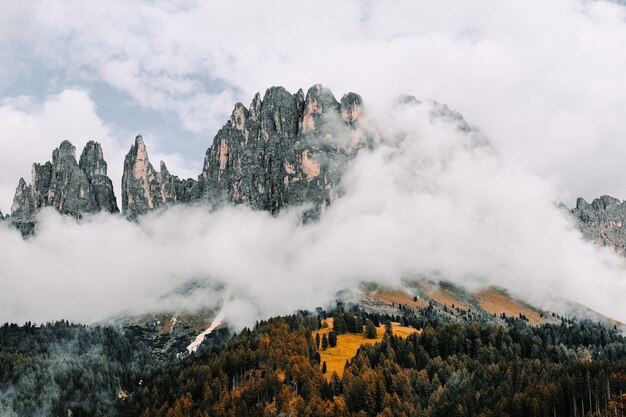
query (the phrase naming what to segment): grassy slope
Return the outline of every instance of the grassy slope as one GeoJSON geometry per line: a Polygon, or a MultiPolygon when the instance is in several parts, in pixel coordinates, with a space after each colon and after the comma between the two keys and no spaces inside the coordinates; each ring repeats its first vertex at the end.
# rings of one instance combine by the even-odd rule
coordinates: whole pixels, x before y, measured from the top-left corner
{"type": "MultiPolygon", "coordinates": [[[[334,370],[341,377],[343,373],[345,362],[355,356],[359,347],[365,344],[373,344],[382,340],[385,330],[384,326],[377,327],[377,339],[366,339],[364,333],[356,334],[349,333],[337,335],[337,346],[323,350],[320,347],[319,351],[321,358],[321,363],[326,362],[327,366],[326,378],[329,380],[334,370]]],[[[392,325],[393,334],[404,337],[418,331],[414,328],[402,326],[398,323],[394,322],[392,325]]],[[[332,318],[328,318],[327,322],[329,327],[313,332],[313,338],[318,332],[321,338],[323,334],[328,334],[332,329],[332,318]]]]}

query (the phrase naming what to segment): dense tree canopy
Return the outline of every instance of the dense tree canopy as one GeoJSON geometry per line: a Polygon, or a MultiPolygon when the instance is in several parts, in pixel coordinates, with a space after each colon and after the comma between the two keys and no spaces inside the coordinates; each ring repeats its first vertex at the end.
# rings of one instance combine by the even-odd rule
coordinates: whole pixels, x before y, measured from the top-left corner
{"type": "Polygon", "coordinates": [[[69,409],[73,416],[157,416],[161,417],[248,416],[482,416],[593,416],[620,415],[626,397],[620,396],[626,389],[626,341],[615,327],[586,321],[562,320],[561,324],[532,327],[522,318],[506,318],[506,325],[471,322],[452,323],[426,311],[421,315],[390,316],[339,310],[334,312],[334,333],[367,331],[372,325],[398,321],[422,330],[404,338],[386,333],[379,343],[362,346],[346,366],[342,376],[325,374],[318,350],[323,348],[324,338],[318,343],[312,332],[323,326],[318,314],[301,313],[260,322],[252,329],[245,329],[220,345],[201,348],[196,354],[168,362],[158,362],[151,358],[141,341],[115,328],[78,326],[63,322],[42,326],[6,325],[0,328],[0,415],[26,417],[39,415],[66,416],[69,409]]]}
{"type": "MultiPolygon", "coordinates": [[[[509,327],[480,323],[459,324],[430,322],[420,333],[403,338],[387,335],[376,345],[364,345],[347,365],[342,378],[334,374],[325,379],[316,353],[317,345],[310,332],[321,326],[316,318],[300,314],[261,322],[254,329],[241,332],[220,349],[207,350],[153,376],[144,390],[128,401],[127,415],[160,416],[267,416],[290,415],[315,416],[524,416],[582,416],[583,411],[605,415],[610,401],[609,392],[615,393],[626,385],[615,376],[626,373],[625,341],[615,328],[590,322],[564,322],[560,325],[528,326],[522,318],[511,322],[509,327]]],[[[390,321],[390,317],[363,315],[360,323],[390,321]]],[[[348,332],[350,319],[342,318],[348,332]]]]}

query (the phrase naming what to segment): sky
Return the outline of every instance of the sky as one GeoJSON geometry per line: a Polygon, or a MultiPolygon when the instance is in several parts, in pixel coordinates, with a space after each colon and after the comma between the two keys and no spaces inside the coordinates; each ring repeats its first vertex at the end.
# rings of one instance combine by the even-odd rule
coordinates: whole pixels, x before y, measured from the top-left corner
{"type": "Polygon", "coordinates": [[[248,105],[255,93],[280,84],[292,91],[322,82],[339,96],[348,91],[359,92],[369,106],[383,106],[400,93],[447,103],[488,136],[506,161],[558,182],[560,198],[571,206],[578,195],[591,199],[603,194],[626,198],[622,157],[626,152],[626,79],[623,75],[626,64],[626,9],[621,4],[602,1],[559,0],[504,3],[494,0],[481,0],[465,4],[454,1],[343,2],[323,1],[311,7],[284,1],[236,2],[153,1],[141,2],[60,2],[42,0],[29,2],[3,2],[0,6],[0,164],[0,209],[7,213],[20,175],[29,178],[31,162],[44,162],[63,139],[69,139],[80,149],[90,139],[102,141],[115,184],[119,187],[122,160],[137,133],[143,133],[154,161],[164,159],[171,171],[182,177],[195,177],[200,172],[204,152],[238,100],[248,105]]]}
{"type": "MultiPolygon", "coordinates": [[[[150,277],[155,282],[139,279],[128,292],[128,304],[153,282],[155,295],[191,276],[230,276],[234,291],[248,288],[251,270],[226,269],[190,261],[191,267],[155,278],[155,271],[169,266],[144,260],[169,259],[170,253],[190,253],[200,257],[223,244],[242,257],[250,253],[250,242],[232,239],[232,230],[245,224],[259,240],[266,235],[277,253],[288,253],[286,264],[266,265],[263,251],[252,251],[257,276],[276,276],[276,285],[294,290],[292,308],[324,299],[326,292],[310,300],[310,286],[297,291],[278,267],[308,278],[307,266],[315,264],[314,256],[304,254],[308,243],[338,271],[327,278],[329,294],[342,282],[357,282],[367,270],[354,266],[365,252],[372,263],[364,264],[393,282],[403,276],[440,273],[464,282],[470,276],[490,276],[490,282],[521,288],[531,274],[536,285],[580,299],[592,294],[590,305],[625,319],[626,313],[610,292],[623,284],[620,261],[604,251],[583,245],[569,223],[551,210],[555,199],[572,206],[579,195],[589,200],[604,194],[626,199],[626,99],[626,8],[618,2],[569,0],[501,2],[497,0],[457,1],[325,1],[301,5],[288,1],[228,2],[160,1],[57,2],[53,1],[0,2],[0,185],[0,211],[8,213],[19,177],[30,178],[31,163],[49,161],[53,149],[66,138],[80,150],[89,139],[101,142],[118,197],[123,159],[137,133],[143,134],[153,165],[164,159],[172,173],[186,178],[200,174],[204,153],[238,101],[248,105],[255,93],[278,84],[293,92],[321,82],[339,97],[350,90],[359,93],[376,124],[392,138],[401,130],[420,143],[394,144],[356,162],[350,183],[354,190],[322,224],[303,232],[294,250],[284,245],[285,237],[293,235],[293,213],[276,219],[236,210],[221,213],[222,227],[196,212],[184,214],[215,233],[216,238],[199,236],[170,217],[153,216],[137,227],[101,216],[78,231],[52,214],[45,214],[41,238],[23,243],[0,229],[0,242],[16,252],[3,253],[4,276],[21,275],[27,284],[6,293],[4,314],[11,318],[46,317],[42,301],[34,296],[32,304],[10,304],[10,299],[40,285],[51,295],[58,286],[39,282],[45,263],[22,269],[35,254],[50,262],[46,268],[61,275],[70,264],[65,283],[87,290],[91,287],[81,274],[85,265],[97,264],[94,253],[121,257],[111,291],[129,283],[128,276],[150,277]],[[422,100],[436,100],[458,111],[493,144],[491,156],[469,154],[446,140],[458,136],[424,121],[424,109],[414,115],[391,111],[390,105],[399,94],[411,94],[422,100]],[[424,255],[416,258],[384,247],[362,248],[336,260],[328,251],[351,246],[356,231],[366,231],[390,247],[400,244],[424,255]],[[151,237],[174,237],[167,222],[183,230],[171,246],[151,237]],[[431,168],[409,176],[415,183],[396,186],[414,166],[431,168]],[[371,184],[379,182],[390,194],[372,195],[371,184]],[[603,271],[595,289],[589,292],[589,281],[596,271],[603,271]],[[81,252],[88,243],[101,242],[100,252],[81,252]],[[106,252],[121,238],[129,244],[106,252]],[[370,207],[358,217],[350,215],[360,207],[370,207]],[[129,255],[139,247],[146,249],[136,258],[129,255]],[[490,265],[472,263],[493,256],[490,265]],[[395,264],[395,274],[381,274],[395,264]],[[66,245],[70,255],[58,257],[66,245]],[[405,172],[387,162],[396,160],[405,172]],[[414,236],[428,236],[428,245],[414,236]],[[578,285],[566,287],[565,277],[578,285]],[[375,253],[386,253],[377,264],[375,253]],[[423,138],[445,138],[436,143],[423,138]]],[[[117,312],[118,305],[103,305],[87,317],[84,309],[99,302],[105,288],[84,299],[85,307],[64,311],[60,302],[52,315],[92,320],[117,312]]],[[[233,297],[231,305],[251,312],[249,316],[272,311],[260,297],[233,297]]],[[[154,306],[154,297],[137,305],[154,306]]]]}

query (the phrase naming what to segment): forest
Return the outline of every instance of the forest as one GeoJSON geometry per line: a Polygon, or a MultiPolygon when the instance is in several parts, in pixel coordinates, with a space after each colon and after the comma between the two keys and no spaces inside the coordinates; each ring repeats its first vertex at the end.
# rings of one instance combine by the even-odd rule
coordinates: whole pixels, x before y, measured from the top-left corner
{"type": "Polygon", "coordinates": [[[531,326],[522,318],[509,318],[502,324],[478,322],[450,322],[426,311],[419,315],[390,316],[367,313],[354,309],[347,311],[341,307],[331,312],[303,312],[258,322],[252,329],[244,329],[218,346],[210,346],[181,359],[162,361],[152,359],[142,343],[120,329],[74,325],[62,322],[41,326],[4,325],[0,331],[0,416],[157,416],[161,417],[250,416],[512,416],[618,416],[624,413],[626,382],[626,340],[615,326],[586,321],[562,319],[560,324],[531,326]],[[342,376],[323,374],[318,350],[323,348],[312,334],[328,316],[334,316],[334,333],[367,332],[367,325],[387,325],[389,330],[379,343],[361,346],[354,358],[346,362],[342,376]],[[399,321],[420,330],[406,337],[399,337],[391,333],[390,321],[399,321]]]}
{"type": "Polygon", "coordinates": [[[356,322],[361,326],[369,320],[377,324],[399,319],[422,330],[404,339],[388,333],[379,344],[362,347],[354,358],[347,363],[342,378],[334,374],[327,380],[322,373],[317,342],[310,334],[322,325],[319,316],[302,313],[260,322],[251,330],[245,329],[218,349],[205,350],[151,376],[149,383],[126,400],[125,416],[270,416],[287,415],[310,416],[590,416],[621,415],[621,393],[624,387],[626,341],[616,328],[588,321],[562,320],[561,325],[528,326],[524,319],[509,319],[506,326],[482,323],[440,323],[434,318],[380,316],[358,312],[335,313],[335,322],[341,323],[338,332],[364,330],[353,327],[356,322]]]}
{"type": "Polygon", "coordinates": [[[123,330],[113,327],[88,326],[72,324],[64,320],[39,326],[28,323],[22,326],[5,323],[0,329],[0,417],[53,416],[101,416],[116,415],[118,405],[123,403],[117,398],[126,395],[122,387],[133,387],[138,385],[142,375],[158,365],[142,342],[123,330]]]}

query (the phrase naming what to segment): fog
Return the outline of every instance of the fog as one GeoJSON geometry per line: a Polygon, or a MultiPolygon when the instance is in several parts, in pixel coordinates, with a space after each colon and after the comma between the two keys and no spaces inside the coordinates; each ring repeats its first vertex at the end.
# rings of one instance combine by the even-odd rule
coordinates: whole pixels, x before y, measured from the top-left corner
{"type": "Polygon", "coordinates": [[[363,281],[399,288],[404,280],[423,278],[447,280],[470,288],[498,285],[539,306],[559,308],[558,297],[576,301],[617,319],[626,320],[626,308],[621,297],[626,287],[626,273],[622,260],[612,250],[585,243],[566,213],[556,206],[558,184],[504,163],[478,130],[462,131],[457,121],[433,116],[431,102],[417,105],[389,106],[373,110],[370,116],[381,131],[382,143],[373,150],[361,150],[343,177],[339,197],[316,223],[301,225],[300,214],[306,207],[291,208],[273,216],[241,206],[227,207],[211,213],[203,206],[177,206],[142,217],[137,224],[118,216],[101,214],[76,222],[49,209],[40,211],[37,236],[26,240],[5,224],[0,227],[0,316],[3,321],[48,321],[61,318],[90,323],[127,314],[206,307],[221,309],[226,321],[237,328],[269,316],[327,305],[341,289],[356,288],[363,281]],[[207,284],[188,297],[175,290],[191,282],[207,284]]]}

